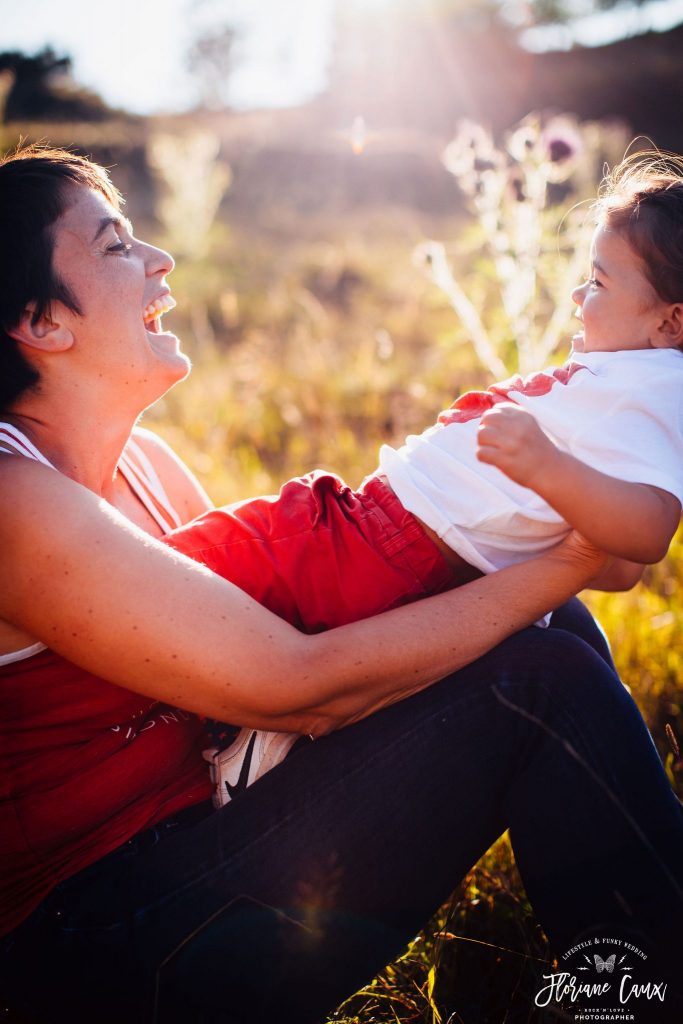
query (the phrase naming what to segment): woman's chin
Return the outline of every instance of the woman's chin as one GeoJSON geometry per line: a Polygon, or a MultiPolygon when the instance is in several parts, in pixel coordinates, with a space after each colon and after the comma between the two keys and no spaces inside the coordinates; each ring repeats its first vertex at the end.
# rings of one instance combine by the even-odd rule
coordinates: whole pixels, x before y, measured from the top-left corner
{"type": "Polygon", "coordinates": [[[144,385],[141,381],[140,397],[146,408],[154,404],[176,385],[187,377],[191,369],[190,358],[180,350],[178,339],[172,335],[153,335],[148,333],[150,343],[151,359],[144,377],[144,385]],[[142,394],[143,388],[146,394],[142,394]]]}
{"type": "Polygon", "coordinates": [[[156,362],[162,365],[177,376],[174,383],[185,378],[190,370],[191,364],[188,356],[180,350],[180,340],[171,332],[158,333],[146,331],[149,345],[156,362]]]}
{"type": "Polygon", "coordinates": [[[164,365],[168,371],[168,386],[171,387],[183,381],[189,374],[191,370],[191,362],[188,356],[178,349],[173,359],[165,360],[164,365]]]}

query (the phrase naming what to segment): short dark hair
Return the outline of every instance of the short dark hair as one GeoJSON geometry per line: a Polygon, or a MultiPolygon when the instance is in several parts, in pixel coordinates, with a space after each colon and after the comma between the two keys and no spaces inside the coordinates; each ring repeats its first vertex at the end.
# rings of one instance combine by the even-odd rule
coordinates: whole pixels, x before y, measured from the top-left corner
{"type": "Polygon", "coordinates": [[[594,208],[598,223],[619,233],[643,261],[645,275],[661,300],[667,303],[683,302],[683,157],[674,154],[649,151],[633,154],[605,176],[594,208]]]}
{"type": "Polygon", "coordinates": [[[22,353],[19,344],[8,332],[17,326],[29,303],[34,305],[33,323],[49,312],[52,301],[59,301],[80,315],[77,299],[55,273],[52,265],[53,243],[51,227],[69,205],[68,192],[65,186],[71,183],[99,191],[117,210],[123,201],[104,168],[75,153],[40,145],[32,145],[19,148],[0,159],[0,410],[6,410],[25,391],[37,385],[40,376],[22,353]]]}

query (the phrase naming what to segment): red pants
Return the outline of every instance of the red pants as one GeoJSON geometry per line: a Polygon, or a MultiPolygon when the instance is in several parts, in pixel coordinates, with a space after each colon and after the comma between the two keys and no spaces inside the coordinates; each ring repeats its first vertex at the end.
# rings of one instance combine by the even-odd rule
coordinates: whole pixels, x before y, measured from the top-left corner
{"type": "Polygon", "coordinates": [[[357,493],[333,475],[318,471],[285,484],[277,497],[258,498],[207,513],[167,537],[167,543],[234,583],[270,610],[306,632],[316,632],[366,617],[455,586],[459,582],[440,552],[411,513],[406,511],[390,488],[381,479],[369,478],[357,493]]]}

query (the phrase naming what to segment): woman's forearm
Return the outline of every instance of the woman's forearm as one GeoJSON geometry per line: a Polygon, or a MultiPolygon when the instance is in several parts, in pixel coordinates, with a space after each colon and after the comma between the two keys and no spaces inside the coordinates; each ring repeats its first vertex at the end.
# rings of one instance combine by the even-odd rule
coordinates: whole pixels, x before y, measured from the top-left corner
{"type": "Polygon", "coordinates": [[[302,634],[226,581],[143,534],[92,493],[42,466],[17,462],[2,471],[9,488],[0,490],[0,615],[92,673],[144,695],[223,720],[261,728],[320,733],[359,718],[422,687],[469,662],[580,589],[599,569],[599,558],[561,547],[537,560],[502,571],[455,591],[315,637],[302,634]],[[50,509],[50,530],[45,529],[45,510],[50,509]]]}
{"type": "MultiPolygon", "coordinates": [[[[347,724],[405,697],[473,661],[522,628],[528,626],[583,588],[604,559],[572,534],[568,542],[538,558],[483,577],[460,588],[357,623],[308,638],[305,667],[311,694],[307,731],[322,732],[347,724]]],[[[304,697],[307,681],[301,678],[297,698],[304,697]]]]}

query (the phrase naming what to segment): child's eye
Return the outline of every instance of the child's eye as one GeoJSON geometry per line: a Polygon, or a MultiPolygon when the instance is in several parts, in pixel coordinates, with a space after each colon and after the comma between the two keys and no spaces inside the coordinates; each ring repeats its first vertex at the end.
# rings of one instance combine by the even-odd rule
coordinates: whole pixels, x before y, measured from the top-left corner
{"type": "Polygon", "coordinates": [[[590,277],[588,281],[589,285],[593,287],[601,287],[601,284],[599,280],[594,277],[590,277]]]}

